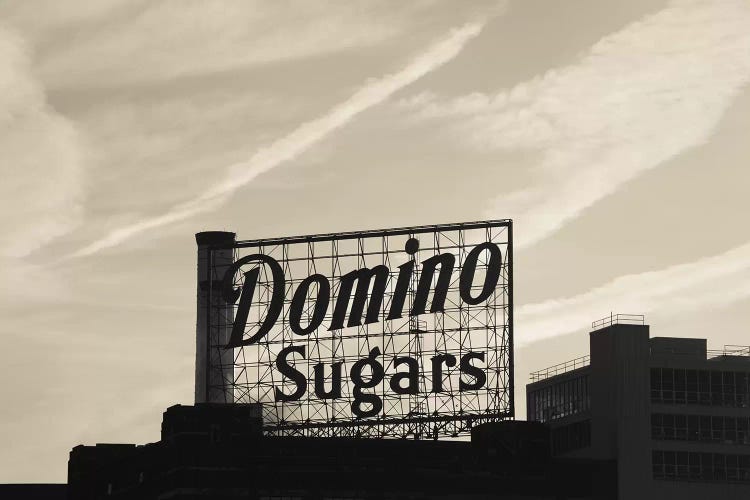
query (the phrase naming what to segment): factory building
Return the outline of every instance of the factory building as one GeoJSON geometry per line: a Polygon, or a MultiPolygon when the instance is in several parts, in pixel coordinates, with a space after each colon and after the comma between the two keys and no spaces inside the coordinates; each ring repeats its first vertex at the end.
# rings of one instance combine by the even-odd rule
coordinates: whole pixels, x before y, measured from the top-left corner
{"type": "Polygon", "coordinates": [[[117,499],[181,499],[331,500],[398,499],[540,499],[615,499],[615,463],[608,461],[550,456],[548,428],[539,423],[512,421],[480,425],[473,429],[470,441],[291,437],[264,435],[262,431],[261,406],[256,404],[230,404],[200,403],[193,406],[172,406],[164,413],[161,441],[139,446],[131,444],[102,444],[74,447],[69,458],[68,493],[70,500],[117,499]]]}
{"type": "Polygon", "coordinates": [[[590,354],[534,373],[527,387],[527,420],[545,423],[549,428],[553,456],[617,461],[618,498],[742,499],[750,497],[750,353],[749,347],[727,346],[722,351],[708,351],[706,339],[651,337],[642,316],[616,315],[593,323],[590,335],[590,354]]]}

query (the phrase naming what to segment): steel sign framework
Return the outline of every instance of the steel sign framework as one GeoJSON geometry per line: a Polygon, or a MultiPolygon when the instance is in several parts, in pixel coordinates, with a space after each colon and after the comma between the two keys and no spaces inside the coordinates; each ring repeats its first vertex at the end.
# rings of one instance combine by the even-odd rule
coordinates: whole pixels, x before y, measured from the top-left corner
{"type": "Polygon", "coordinates": [[[207,305],[208,373],[221,374],[209,390],[221,392],[228,403],[262,402],[265,433],[279,435],[392,437],[421,439],[465,435],[477,423],[513,418],[513,323],[512,222],[508,220],[487,221],[245,241],[236,241],[232,246],[234,264],[212,257],[227,246],[209,248],[209,298],[207,305]],[[368,284],[358,270],[382,270],[383,282],[374,274],[368,284]],[[419,287],[430,288],[429,301],[420,308],[419,287]],[[367,293],[358,318],[355,312],[359,291],[367,293]],[[346,311],[349,322],[336,329],[336,315],[346,311]],[[283,273],[283,287],[279,283],[270,260],[275,261],[283,273]],[[240,334],[240,344],[229,342],[229,330],[240,334]],[[407,367],[413,378],[402,375],[398,384],[393,378],[407,367]],[[393,313],[402,299],[403,315],[393,313]],[[382,302],[374,290],[381,284],[382,302]],[[275,307],[279,318],[269,321],[275,307]],[[438,297],[440,288],[444,291],[444,303],[438,297]],[[283,359],[294,372],[279,364],[283,359]],[[251,278],[255,287],[245,286],[251,278]]]}

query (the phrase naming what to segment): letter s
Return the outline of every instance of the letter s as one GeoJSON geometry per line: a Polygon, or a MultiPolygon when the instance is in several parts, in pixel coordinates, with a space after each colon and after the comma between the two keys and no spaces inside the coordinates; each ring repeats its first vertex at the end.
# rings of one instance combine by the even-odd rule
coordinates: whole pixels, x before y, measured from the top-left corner
{"type": "Polygon", "coordinates": [[[297,353],[302,355],[305,360],[305,346],[296,346],[290,345],[280,351],[276,361],[276,366],[283,376],[294,381],[297,387],[294,393],[290,395],[285,394],[278,388],[274,387],[275,401],[279,401],[283,402],[290,401],[297,401],[303,396],[306,391],[307,385],[306,377],[302,373],[290,366],[286,359],[289,353],[297,353]]]}
{"type": "Polygon", "coordinates": [[[462,378],[459,379],[459,391],[477,390],[481,388],[485,385],[487,377],[485,371],[478,367],[471,365],[471,359],[477,359],[484,362],[485,358],[485,352],[469,352],[461,357],[460,364],[460,372],[469,375],[477,379],[471,383],[464,382],[462,378]]]}

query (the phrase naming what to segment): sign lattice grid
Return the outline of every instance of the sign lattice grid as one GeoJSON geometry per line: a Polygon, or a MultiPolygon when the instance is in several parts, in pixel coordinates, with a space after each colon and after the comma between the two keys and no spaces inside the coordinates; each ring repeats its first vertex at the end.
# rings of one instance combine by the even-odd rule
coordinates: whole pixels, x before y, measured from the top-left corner
{"type": "MultiPolygon", "coordinates": [[[[256,343],[226,350],[226,330],[231,328],[237,305],[213,298],[209,303],[215,310],[209,315],[210,369],[222,372],[223,386],[208,389],[224,391],[230,403],[262,403],[265,433],[277,435],[438,438],[465,435],[478,423],[513,418],[512,249],[512,223],[508,220],[493,221],[236,242],[233,247],[235,261],[250,254],[265,254],[279,262],[285,275],[284,306],[274,327],[256,343]],[[378,322],[329,331],[333,308],[340,291],[340,278],[351,271],[384,265],[390,270],[378,322]],[[501,250],[500,277],[497,286],[485,302],[469,306],[460,296],[459,277],[467,255],[475,245],[486,242],[495,244],[501,250]],[[317,272],[330,281],[330,305],[320,326],[306,336],[295,334],[289,325],[289,306],[300,281],[317,272]],[[425,259],[444,253],[454,254],[455,260],[443,312],[428,313],[409,317],[425,259]],[[353,384],[349,374],[354,363],[367,356],[376,346],[381,354],[377,358],[384,368],[385,378],[378,386],[362,391],[379,395],[384,407],[376,416],[361,418],[352,414],[353,384]],[[442,380],[443,392],[435,392],[431,357],[450,353],[458,359],[469,351],[485,352],[485,362],[476,364],[486,372],[486,383],[479,390],[459,391],[459,380],[472,377],[460,373],[458,365],[443,368],[442,380]],[[275,402],[275,388],[289,394],[294,392],[296,383],[281,376],[275,364],[280,350],[291,345],[305,346],[305,358],[293,354],[290,363],[307,378],[307,390],[299,401],[275,402]],[[419,390],[418,394],[396,394],[389,387],[390,376],[399,371],[393,365],[393,359],[407,355],[419,361],[419,390]],[[400,266],[413,258],[415,266],[400,319],[387,320],[400,266]],[[326,389],[331,389],[333,375],[332,364],[341,362],[341,398],[320,400],[314,392],[315,364],[323,363],[326,389]],[[419,240],[419,248],[413,257],[404,251],[406,241],[411,238],[419,240]]],[[[260,271],[245,329],[245,339],[255,334],[269,311],[274,281],[268,266],[256,265],[260,271]]],[[[472,289],[475,296],[481,290],[489,259],[485,251],[478,259],[472,289]]],[[[309,287],[300,323],[307,325],[311,321],[319,284],[309,287]]],[[[228,265],[211,265],[211,279],[216,283],[222,281],[228,265]]],[[[234,274],[234,288],[242,288],[245,268],[234,274]]],[[[365,380],[372,373],[365,369],[362,373],[365,380]]],[[[433,277],[434,288],[440,267],[433,277]]]]}

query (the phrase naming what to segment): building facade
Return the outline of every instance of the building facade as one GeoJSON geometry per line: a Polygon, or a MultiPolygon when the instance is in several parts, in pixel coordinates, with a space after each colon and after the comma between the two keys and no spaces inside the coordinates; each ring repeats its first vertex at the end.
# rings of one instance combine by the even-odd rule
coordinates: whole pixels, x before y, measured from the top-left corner
{"type": "Polygon", "coordinates": [[[708,351],[705,339],[650,337],[648,325],[643,324],[642,317],[619,315],[595,323],[590,334],[590,355],[532,373],[532,382],[527,385],[527,419],[546,423],[550,429],[552,449],[555,456],[617,461],[618,498],[678,498],[691,499],[720,498],[735,499],[750,498],[750,348],[728,345],[723,351],[708,351]]]}

